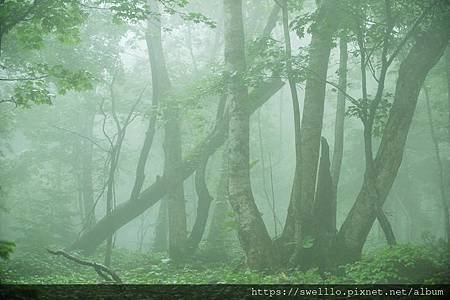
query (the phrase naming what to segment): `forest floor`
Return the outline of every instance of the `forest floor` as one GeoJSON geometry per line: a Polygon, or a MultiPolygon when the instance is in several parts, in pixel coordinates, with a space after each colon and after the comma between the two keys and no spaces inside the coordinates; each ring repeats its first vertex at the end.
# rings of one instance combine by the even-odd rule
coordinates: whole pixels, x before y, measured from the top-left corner
{"type": "MultiPolygon", "coordinates": [[[[190,262],[183,265],[175,265],[165,256],[161,254],[146,254],[120,249],[116,249],[113,254],[112,267],[121,278],[124,283],[137,284],[204,284],[227,283],[300,283],[310,284],[323,283],[337,284],[342,283],[450,283],[449,264],[445,245],[435,245],[423,246],[401,245],[376,251],[364,257],[361,261],[342,267],[338,275],[328,274],[321,274],[315,269],[304,272],[292,270],[268,274],[253,271],[243,268],[241,260],[224,260],[220,262],[213,262],[201,252],[190,262]]],[[[102,282],[93,268],[79,265],[60,256],[50,255],[45,248],[39,249],[26,249],[18,247],[9,260],[0,262],[0,283],[45,284],[89,284],[102,282]]],[[[88,257],[92,261],[102,262],[102,257],[88,257]]]]}

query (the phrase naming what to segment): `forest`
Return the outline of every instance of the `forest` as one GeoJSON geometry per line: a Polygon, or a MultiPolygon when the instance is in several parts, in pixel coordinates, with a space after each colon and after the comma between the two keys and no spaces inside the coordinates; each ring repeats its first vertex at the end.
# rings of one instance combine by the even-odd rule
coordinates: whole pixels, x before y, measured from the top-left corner
{"type": "Polygon", "coordinates": [[[450,284],[450,1],[443,0],[0,0],[0,284],[379,284],[450,284]]]}

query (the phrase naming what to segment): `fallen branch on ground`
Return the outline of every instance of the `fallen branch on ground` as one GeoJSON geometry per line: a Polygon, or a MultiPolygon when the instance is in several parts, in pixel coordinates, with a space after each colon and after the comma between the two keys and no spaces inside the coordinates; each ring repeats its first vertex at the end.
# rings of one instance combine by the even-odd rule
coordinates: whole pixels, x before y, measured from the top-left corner
{"type": "Polygon", "coordinates": [[[94,268],[98,275],[108,282],[112,281],[116,283],[122,283],[122,281],[118,275],[113,271],[104,265],[94,262],[87,261],[79,258],[62,250],[57,250],[55,251],[47,249],[47,251],[51,254],[64,257],[77,263],[85,266],[89,266],[94,268]]]}

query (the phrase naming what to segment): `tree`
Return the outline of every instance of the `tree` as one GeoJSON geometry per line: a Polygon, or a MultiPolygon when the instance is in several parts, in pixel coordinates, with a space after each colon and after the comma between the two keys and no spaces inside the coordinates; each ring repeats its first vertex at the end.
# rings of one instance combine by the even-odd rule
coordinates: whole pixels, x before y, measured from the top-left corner
{"type": "Polygon", "coordinates": [[[316,175],[318,167],[320,143],[322,127],[325,95],[326,80],[330,51],[333,46],[332,37],[337,25],[337,20],[334,16],[334,11],[338,8],[335,0],[320,1],[317,11],[317,16],[311,30],[311,43],[309,49],[309,57],[305,87],[305,96],[301,129],[300,154],[300,173],[295,176],[292,194],[285,226],[282,238],[285,244],[295,242],[295,247],[291,262],[298,264],[305,260],[303,250],[314,238],[312,226],[313,222],[313,207],[316,184],[316,175]]]}
{"type": "Polygon", "coordinates": [[[340,262],[348,262],[359,258],[365,241],[377,214],[377,205],[382,205],[394,181],[403,157],[403,151],[411,122],[417,102],[420,89],[428,72],[436,63],[442,55],[449,40],[449,29],[445,21],[449,13],[448,8],[443,6],[440,13],[435,13],[431,25],[416,36],[415,43],[401,64],[398,74],[394,99],[377,154],[374,160],[374,168],[376,172],[375,182],[378,193],[378,204],[373,202],[373,198],[370,194],[370,188],[366,178],[355,202],[339,231],[337,239],[337,257],[340,262]]]}
{"type": "MultiPolygon", "coordinates": [[[[344,143],[344,128],[346,100],[347,78],[347,73],[348,53],[346,32],[344,30],[339,38],[339,55],[340,53],[338,74],[339,76],[339,87],[336,108],[334,143],[331,168],[333,185],[335,201],[334,205],[336,208],[336,204],[338,185],[341,171],[344,143]]],[[[336,226],[336,220],[334,220],[335,228],[336,226]]]]}
{"type": "Polygon", "coordinates": [[[259,269],[270,267],[274,264],[274,249],[266,228],[254,200],[251,189],[249,169],[250,165],[249,156],[249,118],[244,101],[248,96],[248,91],[243,79],[246,71],[244,36],[244,31],[242,17],[242,0],[224,0],[225,30],[225,68],[230,76],[229,124],[227,148],[229,171],[229,181],[228,186],[230,203],[236,216],[236,221],[239,227],[238,233],[241,245],[245,252],[248,266],[259,269]]]}

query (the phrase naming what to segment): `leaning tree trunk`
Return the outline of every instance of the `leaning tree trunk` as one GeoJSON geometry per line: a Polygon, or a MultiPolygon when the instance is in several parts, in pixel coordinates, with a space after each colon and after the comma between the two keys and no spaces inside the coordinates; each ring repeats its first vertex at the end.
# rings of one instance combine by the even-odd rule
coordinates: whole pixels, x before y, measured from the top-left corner
{"type": "Polygon", "coordinates": [[[229,104],[229,133],[227,146],[229,170],[229,201],[235,213],[238,226],[238,234],[241,245],[246,255],[248,267],[259,269],[271,267],[274,261],[274,253],[271,240],[253,197],[250,180],[249,161],[249,115],[246,109],[244,102],[248,95],[248,90],[244,82],[246,68],[245,55],[245,42],[242,15],[242,0],[224,0],[225,32],[225,68],[231,74],[229,87],[231,96],[229,104]]]}
{"type": "MultiPolygon", "coordinates": [[[[435,17],[429,29],[417,35],[415,44],[411,49],[400,67],[396,87],[394,100],[375,160],[376,179],[374,179],[379,198],[378,206],[383,204],[393,184],[402,160],[404,148],[412,119],[416,106],[420,89],[428,72],[437,62],[442,55],[448,43],[450,35],[450,28],[447,23],[448,11],[435,17]]],[[[345,263],[359,259],[364,244],[377,215],[377,204],[372,201],[371,192],[366,177],[360,192],[351,210],[338,233],[336,253],[338,262],[345,263]]]]}

